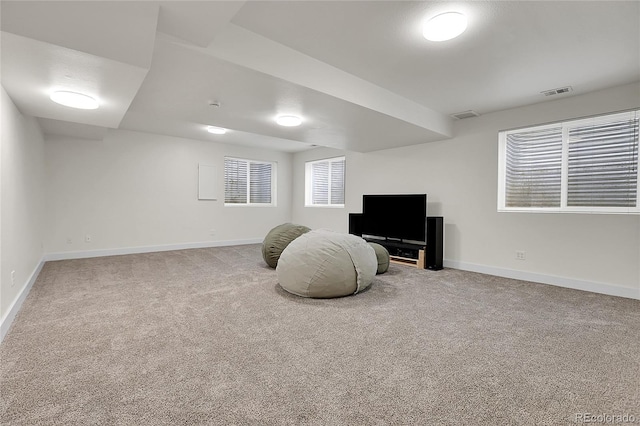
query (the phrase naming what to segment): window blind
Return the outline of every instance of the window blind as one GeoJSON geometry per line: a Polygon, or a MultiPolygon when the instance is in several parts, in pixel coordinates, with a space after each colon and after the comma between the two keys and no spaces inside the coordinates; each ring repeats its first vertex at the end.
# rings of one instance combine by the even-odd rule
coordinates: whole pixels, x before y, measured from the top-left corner
{"type": "Polygon", "coordinates": [[[247,185],[248,181],[247,170],[247,163],[248,162],[236,159],[225,158],[225,203],[247,203],[247,185]]]}
{"type": "Polygon", "coordinates": [[[506,153],[505,201],[507,207],[559,207],[561,202],[562,143],[562,127],[553,127],[540,130],[533,130],[507,134],[506,153]]]}
{"type": "Polygon", "coordinates": [[[324,205],[328,204],[329,196],[329,162],[325,161],[325,162],[312,163],[312,204],[320,205],[324,205]]]}
{"type": "Polygon", "coordinates": [[[231,158],[225,157],[225,203],[230,204],[272,204],[272,199],[273,166],[271,163],[231,158]]]}
{"type": "Polygon", "coordinates": [[[500,132],[500,187],[503,191],[499,196],[499,208],[538,211],[542,209],[551,209],[555,211],[628,213],[640,211],[638,204],[638,183],[639,125],[640,111],[630,111],[524,129],[500,132]]]}
{"type": "Polygon", "coordinates": [[[305,164],[306,181],[305,205],[343,206],[345,197],[345,157],[336,158],[309,162],[305,164]]]}
{"type": "Polygon", "coordinates": [[[271,203],[271,164],[265,163],[258,163],[252,162],[250,165],[250,203],[271,203]]]}
{"type": "Polygon", "coordinates": [[[637,202],[638,154],[638,117],[605,123],[577,126],[569,128],[568,169],[568,193],[567,206],[596,206],[635,207],[637,202]]]}
{"type": "Polygon", "coordinates": [[[333,161],[330,163],[331,167],[331,204],[344,204],[345,195],[344,188],[345,162],[344,158],[343,160],[333,161]]]}

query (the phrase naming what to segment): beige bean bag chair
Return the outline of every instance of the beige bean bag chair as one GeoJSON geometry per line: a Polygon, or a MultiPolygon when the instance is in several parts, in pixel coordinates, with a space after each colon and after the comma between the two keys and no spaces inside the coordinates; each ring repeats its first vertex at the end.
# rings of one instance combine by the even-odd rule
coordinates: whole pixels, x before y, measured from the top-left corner
{"type": "Polygon", "coordinates": [[[377,258],[374,249],[364,240],[357,236],[325,230],[314,230],[300,236],[291,242],[282,253],[276,269],[280,286],[285,290],[293,294],[304,297],[321,298],[330,298],[346,296],[360,292],[369,286],[376,274],[378,266],[377,258]]]}
{"type": "Polygon", "coordinates": [[[388,271],[389,266],[390,262],[390,256],[388,250],[383,246],[377,243],[369,242],[369,245],[374,249],[377,259],[378,264],[377,269],[377,274],[382,274],[388,271]]]}
{"type": "Polygon", "coordinates": [[[295,239],[305,233],[310,231],[310,228],[300,225],[290,223],[286,223],[275,227],[268,233],[263,242],[262,249],[262,255],[265,262],[272,268],[276,268],[281,254],[286,247],[295,239]]]}

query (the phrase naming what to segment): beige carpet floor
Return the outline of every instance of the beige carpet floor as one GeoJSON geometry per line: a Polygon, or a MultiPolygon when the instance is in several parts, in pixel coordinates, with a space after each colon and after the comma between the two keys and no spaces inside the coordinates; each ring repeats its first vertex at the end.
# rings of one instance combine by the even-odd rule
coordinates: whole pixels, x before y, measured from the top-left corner
{"type": "Polygon", "coordinates": [[[224,425],[547,425],[576,424],[577,415],[631,415],[640,423],[640,301],[632,300],[448,269],[435,272],[393,264],[388,273],[377,277],[369,290],[355,296],[329,300],[309,300],[290,295],[277,286],[277,273],[262,262],[259,245],[253,245],[51,262],[47,262],[0,348],[0,425],[182,425],[201,424],[224,425]]]}

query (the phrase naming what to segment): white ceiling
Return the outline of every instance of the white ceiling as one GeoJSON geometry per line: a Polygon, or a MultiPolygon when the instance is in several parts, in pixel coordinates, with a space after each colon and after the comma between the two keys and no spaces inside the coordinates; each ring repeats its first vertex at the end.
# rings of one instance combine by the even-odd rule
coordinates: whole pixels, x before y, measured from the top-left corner
{"type": "Polygon", "coordinates": [[[498,1],[464,2],[348,1],[196,1],[192,2],[1,1],[2,85],[22,112],[39,118],[44,133],[100,139],[110,127],[295,152],[319,145],[364,152],[451,138],[453,113],[474,109],[479,114],[546,101],[540,91],[572,85],[570,96],[640,80],[640,2],[584,1],[552,2],[498,1]],[[421,22],[449,9],[467,14],[470,27],[457,39],[439,43],[426,41],[421,34],[421,22]],[[52,103],[47,96],[55,89],[77,90],[99,98],[102,108],[90,111],[75,110],[52,103]],[[299,128],[283,128],[273,122],[276,115],[284,113],[301,115],[305,120],[299,128]],[[206,133],[207,124],[231,129],[225,136],[206,133]],[[219,101],[219,109],[208,105],[219,101]]]}

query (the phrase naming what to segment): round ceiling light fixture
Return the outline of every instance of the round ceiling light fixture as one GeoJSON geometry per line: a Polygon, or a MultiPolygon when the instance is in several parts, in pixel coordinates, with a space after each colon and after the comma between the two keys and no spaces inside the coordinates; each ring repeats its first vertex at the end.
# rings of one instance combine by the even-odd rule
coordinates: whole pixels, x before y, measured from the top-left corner
{"type": "Polygon", "coordinates": [[[423,27],[423,35],[427,40],[434,41],[444,41],[452,39],[463,33],[467,27],[467,19],[465,15],[457,12],[447,12],[438,15],[428,20],[423,27]]]}
{"type": "Polygon", "coordinates": [[[99,105],[98,101],[92,97],[80,93],[68,91],[56,91],[50,94],[50,98],[52,101],[65,106],[73,108],[82,109],[97,109],[99,105]]]}
{"type": "Polygon", "coordinates": [[[281,115],[276,118],[276,123],[282,126],[289,127],[293,127],[298,126],[302,123],[302,119],[299,117],[291,115],[281,115]]]}
{"type": "Polygon", "coordinates": [[[227,131],[228,130],[220,127],[212,126],[208,126],[207,129],[208,132],[213,134],[217,134],[221,135],[226,133],[227,131]]]}

